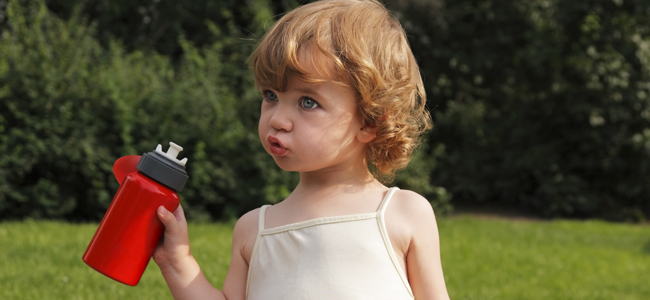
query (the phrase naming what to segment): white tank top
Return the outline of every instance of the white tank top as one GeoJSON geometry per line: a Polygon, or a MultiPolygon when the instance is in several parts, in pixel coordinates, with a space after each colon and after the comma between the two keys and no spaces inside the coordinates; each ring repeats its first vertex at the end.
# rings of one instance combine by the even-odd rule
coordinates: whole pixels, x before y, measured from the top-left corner
{"type": "Polygon", "coordinates": [[[333,217],[324,217],[267,229],[264,228],[265,212],[269,205],[263,206],[259,213],[259,228],[249,267],[246,293],[249,300],[383,300],[412,300],[413,296],[408,280],[401,268],[389,240],[384,220],[384,212],[396,188],[390,188],[384,198],[377,212],[333,217]]]}

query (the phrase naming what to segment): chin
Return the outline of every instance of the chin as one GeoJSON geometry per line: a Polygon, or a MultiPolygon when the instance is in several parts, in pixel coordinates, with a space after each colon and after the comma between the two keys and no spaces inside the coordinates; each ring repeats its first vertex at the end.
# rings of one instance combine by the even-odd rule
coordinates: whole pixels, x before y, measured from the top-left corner
{"type": "Polygon", "coordinates": [[[298,171],[298,169],[294,166],[281,157],[272,156],[275,162],[278,167],[285,171],[289,171],[291,172],[298,171]]]}

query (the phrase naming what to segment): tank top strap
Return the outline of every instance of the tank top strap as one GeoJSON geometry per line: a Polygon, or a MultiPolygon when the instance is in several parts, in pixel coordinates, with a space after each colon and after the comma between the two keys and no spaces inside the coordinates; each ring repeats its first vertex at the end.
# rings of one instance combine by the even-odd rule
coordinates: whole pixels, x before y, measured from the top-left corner
{"type": "MultiPolygon", "coordinates": [[[[265,225],[265,217],[267,208],[271,206],[267,204],[262,206],[259,211],[258,224],[258,230],[256,239],[253,248],[249,264],[253,263],[254,258],[255,259],[259,243],[262,236],[262,232],[265,228],[264,223],[265,225]]],[[[251,276],[250,268],[247,276],[246,287],[246,299],[248,298],[250,278],[251,276]]]]}
{"type": "Polygon", "coordinates": [[[393,195],[399,188],[397,187],[391,187],[386,193],[386,194],[382,201],[378,210],[378,214],[383,216],[387,206],[391,199],[393,195]]]}
{"type": "Polygon", "coordinates": [[[407,278],[406,274],[404,274],[389,237],[388,232],[385,221],[385,211],[393,195],[400,188],[392,187],[387,191],[385,196],[383,200],[377,213],[377,218],[379,229],[387,251],[393,264],[393,266],[401,279],[406,289],[411,297],[413,297],[413,293],[407,278]]]}
{"type": "Polygon", "coordinates": [[[258,226],[258,236],[261,232],[261,231],[265,229],[265,225],[264,227],[265,222],[265,218],[266,210],[270,205],[266,204],[268,205],[263,205],[260,209],[259,213],[258,226]]]}

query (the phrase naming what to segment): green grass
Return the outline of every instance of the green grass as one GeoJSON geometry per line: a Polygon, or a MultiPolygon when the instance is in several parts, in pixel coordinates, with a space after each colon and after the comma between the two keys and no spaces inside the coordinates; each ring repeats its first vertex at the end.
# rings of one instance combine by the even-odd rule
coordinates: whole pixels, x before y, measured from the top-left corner
{"type": "MultiPolygon", "coordinates": [[[[55,222],[40,222],[0,223],[0,300],[19,299],[136,299],[140,300],[153,299],[173,299],[157,266],[152,259],[137,287],[127,286],[112,280],[93,270],[84,263],[81,258],[98,225],[94,224],[81,225],[55,222]]],[[[230,246],[232,231],[232,225],[214,224],[192,224],[190,233],[194,254],[212,283],[221,286],[230,260],[230,246]]]]}
{"type": "Polygon", "coordinates": [[[439,221],[442,243],[443,266],[450,296],[455,299],[650,299],[650,226],[606,223],[597,221],[515,221],[492,219],[453,218],[439,221]]]}
{"type": "MultiPolygon", "coordinates": [[[[439,218],[444,272],[450,296],[454,299],[646,299],[650,293],[650,226],[619,224],[594,221],[515,221],[499,219],[460,218],[439,218]]],[[[96,224],[83,225],[40,221],[36,222],[0,222],[0,299],[172,299],[155,263],[151,262],[138,286],[130,287],[113,281],[96,272],[84,264],[81,257],[96,228],[96,224]]],[[[229,261],[232,225],[220,224],[191,224],[190,231],[193,251],[209,280],[218,287],[222,285],[229,261]]]]}

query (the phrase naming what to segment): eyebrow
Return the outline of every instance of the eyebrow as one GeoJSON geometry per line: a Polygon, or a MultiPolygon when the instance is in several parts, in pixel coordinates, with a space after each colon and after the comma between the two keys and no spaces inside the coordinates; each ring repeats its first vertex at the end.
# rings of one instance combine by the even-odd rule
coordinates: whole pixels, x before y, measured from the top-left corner
{"type": "Polygon", "coordinates": [[[306,87],[302,87],[298,88],[295,88],[295,91],[302,93],[314,95],[318,98],[323,98],[322,94],[320,93],[316,90],[312,88],[306,87]]]}

